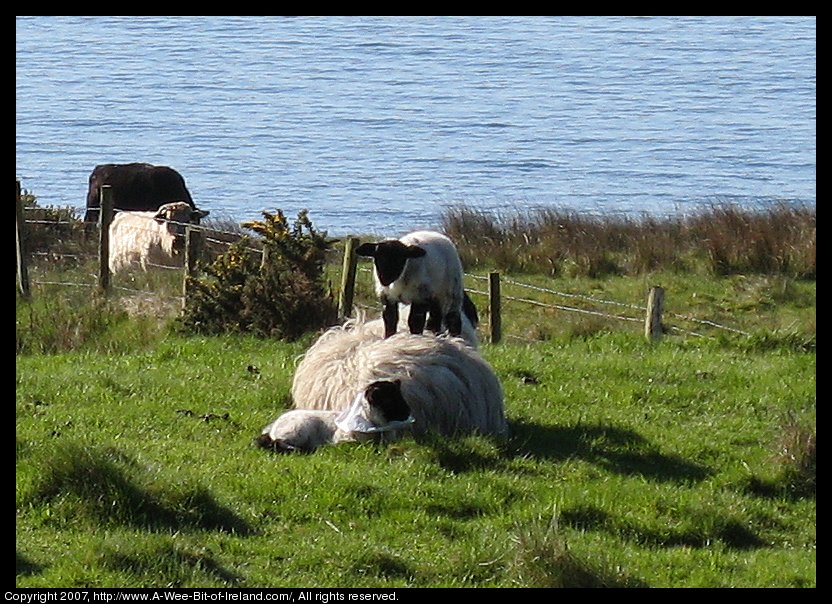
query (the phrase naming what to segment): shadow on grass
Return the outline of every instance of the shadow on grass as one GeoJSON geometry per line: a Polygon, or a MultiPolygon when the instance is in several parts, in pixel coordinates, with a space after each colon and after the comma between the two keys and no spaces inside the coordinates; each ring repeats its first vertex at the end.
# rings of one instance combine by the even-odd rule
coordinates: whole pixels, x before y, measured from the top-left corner
{"type": "Polygon", "coordinates": [[[63,518],[83,517],[98,524],[107,523],[139,527],[151,530],[169,530],[196,529],[249,534],[253,532],[249,525],[232,511],[218,503],[210,492],[203,487],[184,484],[159,484],[145,480],[138,465],[126,455],[112,448],[85,447],[77,443],[63,443],[40,452],[37,479],[22,501],[35,506],[46,503],[64,510],[63,518]]]}
{"type": "Polygon", "coordinates": [[[774,479],[766,479],[753,476],[747,479],[740,487],[742,491],[750,495],[766,499],[784,499],[792,502],[804,499],[816,499],[816,490],[814,477],[809,481],[801,477],[795,479],[786,472],[774,479]]]}
{"type": "Polygon", "coordinates": [[[550,460],[579,459],[599,466],[608,471],[631,476],[640,476],[652,480],[678,482],[701,481],[712,474],[712,470],[699,464],[688,461],[678,456],[666,454],[634,430],[598,424],[582,424],[571,426],[547,426],[534,423],[511,421],[512,436],[510,447],[514,448],[514,455],[550,460]]]}
{"type": "Polygon", "coordinates": [[[16,552],[16,576],[25,576],[38,574],[43,570],[43,566],[30,560],[19,552],[16,552]]]}
{"type": "Polygon", "coordinates": [[[693,512],[686,522],[678,522],[679,526],[654,529],[634,525],[631,520],[620,519],[595,506],[578,506],[562,510],[558,518],[563,524],[582,531],[603,531],[648,547],[672,547],[685,546],[697,548],[709,546],[712,542],[720,541],[730,548],[741,550],[747,550],[766,546],[766,542],[737,519],[728,517],[722,514],[693,512]]]}
{"type": "Polygon", "coordinates": [[[553,461],[579,459],[599,466],[610,472],[661,481],[678,482],[701,481],[713,473],[709,468],[659,451],[658,447],[633,430],[603,425],[547,426],[534,423],[510,421],[511,435],[509,439],[485,439],[472,437],[451,439],[431,435],[419,437],[420,443],[431,449],[437,463],[450,472],[461,473],[483,469],[518,469],[507,464],[517,458],[532,458],[553,461]]]}
{"type": "Polygon", "coordinates": [[[404,579],[411,582],[415,572],[404,562],[399,557],[386,553],[369,551],[371,552],[364,552],[352,566],[352,572],[359,577],[369,576],[388,579],[404,579]]]}
{"type": "Polygon", "coordinates": [[[146,577],[153,582],[162,577],[172,585],[177,586],[192,580],[194,575],[201,576],[220,581],[228,585],[238,584],[243,578],[229,571],[216,562],[212,556],[200,551],[190,551],[186,548],[176,546],[170,543],[164,543],[143,552],[138,546],[133,552],[116,551],[105,548],[102,554],[102,561],[105,566],[114,570],[129,573],[139,578],[146,577]]]}

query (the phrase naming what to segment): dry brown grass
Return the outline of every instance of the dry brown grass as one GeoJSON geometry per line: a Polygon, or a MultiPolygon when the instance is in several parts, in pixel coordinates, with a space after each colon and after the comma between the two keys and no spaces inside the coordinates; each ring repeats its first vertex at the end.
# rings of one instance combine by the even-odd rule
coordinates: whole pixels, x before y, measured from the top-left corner
{"type": "Polygon", "coordinates": [[[443,216],[443,230],[459,245],[466,268],[494,268],[511,272],[543,273],[553,275],[598,277],[616,274],[637,275],[659,270],[688,271],[705,270],[712,274],[775,274],[804,279],[816,279],[816,212],[814,208],[778,204],[764,211],[745,210],[731,205],[715,205],[710,210],[694,216],[662,219],[653,217],[631,218],[587,216],[571,211],[550,209],[499,217],[465,206],[449,208],[443,216]]]}

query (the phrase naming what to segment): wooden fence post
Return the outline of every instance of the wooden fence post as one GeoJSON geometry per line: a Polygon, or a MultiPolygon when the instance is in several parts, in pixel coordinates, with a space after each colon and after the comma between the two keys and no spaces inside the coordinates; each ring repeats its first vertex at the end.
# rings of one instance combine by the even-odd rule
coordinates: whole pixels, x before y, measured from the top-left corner
{"type": "Polygon", "coordinates": [[[17,274],[19,291],[24,298],[29,298],[30,294],[27,259],[25,252],[25,230],[23,212],[23,201],[21,197],[21,188],[20,181],[16,179],[16,226],[17,274]]]}
{"type": "Polygon", "coordinates": [[[182,309],[185,309],[189,292],[189,280],[196,278],[197,272],[197,261],[201,252],[202,236],[201,230],[191,225],[185,226],[185,260],[184,264],[185,268],[183,279],[182,292],[183,299],[182,304],[182,309]]]}
{"type": "Polygon", "coordinates": [[[500,342],[502,336],[501,313],[500,275],[501,274],[492,271],[489,275],[489,304],[490,326],[491,343],[496,344],[500,342]]]}
{"type": "Polygon", "coordinates": [[[109,233],[113,215],[112,189],[110,185],[102,185],[100,190],[99,239],[99,265],[98,286],[100,291],[105,295],[109,294],[110,286],[109,251],[109,233]]]}
{"type": "Polygon", "coordinates": [[[353,237],[348,237],[345,243],[342,271],[341,288],[339,296],[338,311],[339,319],[342,321],[351,315],[353,304],[355,280],[357,261],[357,256],[355,252],[360,239],[353,237]]]}
{"type": "Polygon", "coordinates": [[[662,317],[664,301],[664,289],[659,286],[652,286],[649,292],[645,322],[645,337],[650,341],[658,341],[662,335],[662,317]]]}

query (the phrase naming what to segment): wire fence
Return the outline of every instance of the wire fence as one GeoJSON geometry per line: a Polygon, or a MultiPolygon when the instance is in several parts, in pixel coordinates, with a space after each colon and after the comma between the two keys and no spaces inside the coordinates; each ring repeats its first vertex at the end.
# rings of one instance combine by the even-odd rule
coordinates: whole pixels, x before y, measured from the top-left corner
{"type": "MultiPolygon", "coordinates": [[[[504,290],[499,293],[501,300],[536,308],[601,318],[606,320],[619,321],[638,324],[640,329],[644,325],[651,310],[648,304],[641,305],[622,301],[605,299],[589,295],[563,291],[523,282],[511,277],[500,276],[501,283],[520,290],[529,290],[541,295],[545,299],[536,299],[524,296],[507,294],[504,290]],[[584,307],[557,303],[560,298],[572,301],[578,301],[592,306],[584,307]],[[616,313],[606,312],[598,307],[612,307],[625,310],[616,313]]],[[[673,319],[724,331],[750,336],[749,332],[711,320],[697,318],[687,314],[668,312],[664,312],[661,318],[662,328],[665,332],[689,336],[713,338],[714,336],[673,324],[669,324],[668,320],[673,319]]],[[[493,292],[466,286],[465,292],[489,299],[493,297],[493,292]]],[[[465,273],[464,278],[469,281],[490,283],[489,275],[465,273]]],[[[508,333],[507,338],[529,342],[535,342],[534,338],[508,333]]],[[[372,276],[372,268],[361,267],[358,271],[372,276]]],[[[367,311],[372,310],[372,306],[362,305],[362,310],[367,311]]],[[[491,312],[490,305],[486,304],[486,312],[491,312]]]]}
{"type": "MultiPolygon", "coordinates": [[[[223,246],[230,246],[245,235],[241,232],[201,226],[175,220],[167,220],[163,226],[154,219],[154,214],[132,212],[132,221],[120,232],[128,239],[150,241],[165,252],[152,257],[140,258],[140,253],[126,255],[123,259],[126,268],[120,270],[115,285],[108,279],[105,285],[101,280],[101,267],[108,265],[112,246],[102,244],[100,224],[82,222],[54,208],[19,207],[17,225],[18,253],[17,271],[20,291],[28,297],[30,287],[69,287],[105,290],[105,294],[120,293],[135,296],[142,296],[173,301],[183,305],[185,296],[184,284],[189,252],[186,248],[189,230],[202,234],[209,247],[209,255],[201,248],[197,253],[203,256],[217,256],[224,252],[223,246]],[[170,278],[158,277],[159,272],[174,275],[170,278]],[[40,248],[27,252],[25,248],[40,248]],[[43,214],[54,214],[44,219],[43,214]]],[[[248,251],[261,253],[260,248],[246,247],[248,251]]],[[[120,212],[113,209],[112,217],[120,212]]]]}
{"type": "MultiPolygon", "coordinates": [[[[649,303],[642,304],[607,299],[592,295],[565,291],[521,281],[511,275],[497,275],[503,289],[497,292],[498,300],[494,298],[493,275],[465,273],[466,282],[476,285],[465,289],[470,294],[487,300],[482,306],[491,320],[494,312],[506,303],[530,309],[591,317],[631,324],[646,325],[652,312],[649,303]],[[486,283],[485,289],[475,286],[480,283],[486,283]]],[[[58,270],[63,262],[69,260],[76,266],[88,260],[90,264],[106,262],[99,249],[97,253],[92,245],[87,245],[85,249],[34,251],[27,254],[19,248],[18,259],[18,278],[21,282],[21,273],[27,273],[30,265],[36,268],[35,277],[26,285],[79,287],[96,288],[100,286],[94,273],[87,273],[89,281],[64,280],[63,275],[84,275],[84,271],[58,270]]],[[[661,332],[696,337],[714,337],[708,331],[719,330],[745,336],[752,334],[739,328],[710,319],[659,309],[659,319],[661,332]]],[[[121,283],[110,285],[110,289],[132,296],[152,295],[183,303],[186,292],[184,284],[178,291],[168,285],[160,289],[154,280],[137,278],[141,273],[137,264],[129,273],[129,284],[121,283]]],[[[225,248],[247,236],[241,232],[179,222],[173,222],[182,232],[175,235],[180,244],[186,239],[185,229],[200,233],[203,243],[209,244],[213,257],[221,254],[225,248]]],[[[18,240],[27,239],[25,232],[32,227],[49,230],[58,228],[77,229],[79,221],[41,218],[32,219],[22,218],[18,225],[18,240]]],[[[154,271],[180,271],[184,283],[188,260],[169,264],[147,263],[154,271]]],[[[350,301],[349,309],[358,308],[369,314],[376,308],[365,298],[365,302],[350,301]]],[[[363,274],[365,292],[371,290],[372,268],[358,267],[358,272],[363,274]]],[[[516,340],[531,341],[536,339],[509,332],[506,337],[516,340]]],[[[247,244],[243,249],[252,253],[263,254],[263,248],[247,244]]],[[[490,338],[494,341],[494,324],[492,319],[490,338]]],[[[86,230],[80,238],[91,238],[86,230]]],[[[156,227],[149,227],[147,231],[155,231],[156,227]]],[[[345,258],[345,268],[351,262],[345,258]]]]}

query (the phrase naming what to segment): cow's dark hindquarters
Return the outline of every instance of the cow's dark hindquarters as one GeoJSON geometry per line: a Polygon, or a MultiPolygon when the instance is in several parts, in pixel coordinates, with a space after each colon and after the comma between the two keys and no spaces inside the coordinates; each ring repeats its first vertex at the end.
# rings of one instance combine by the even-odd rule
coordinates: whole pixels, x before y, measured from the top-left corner
{"type": "Polygon", "coordinates": [[[111,185],[113,207],[119,210],[138,211],[156,211],[162,204],[183,201],[195,209],[195,205],[187,188],[183,177],[175,169],[165,166],[156,166],[144,163],[131,163],[129,164],[104,164],[96,166],[90,175],[86,205],[85,223],[98,221],[100,208],[100,190],[103,185],[111,185]]]}

